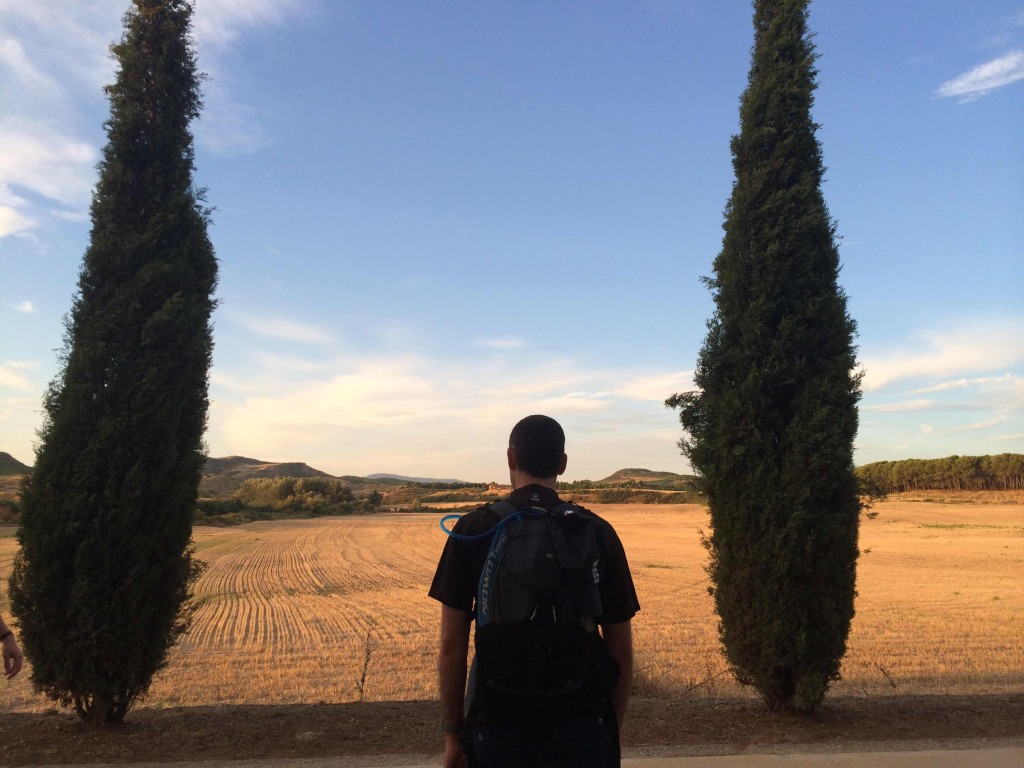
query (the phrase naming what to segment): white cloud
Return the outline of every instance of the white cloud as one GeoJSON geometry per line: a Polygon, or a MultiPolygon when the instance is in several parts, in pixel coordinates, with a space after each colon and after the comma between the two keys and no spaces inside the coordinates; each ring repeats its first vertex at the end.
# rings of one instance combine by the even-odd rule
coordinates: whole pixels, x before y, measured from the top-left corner
{"type": "Polygon", "coordinates": [[[85,211],[94,177],[93,167],[98,156],[92,147],[45,123],[17,116],[0,118],[0,237],[27,231],[36,226],[41,219],[55,211],[85,211]],[[33,197],[45,199],[45,204],[30,201],[29,195],[17,193],[15,189],[23,189],[33,197]]]}
{"type": "Polygon", "coordinates": [[[17,311],[26,314],[33,314],[39,311],[31,301],[26,300],[12,306],[17,311]]]}
{"type": "Polygon", "coordinates": [[[344,475],[382,471],[487,480],[503,477],[503,447],[512,424],[528,413],[547,413],[561,421],[568,435],[573,477],[601,477],[626,465],[656,465],[682,471],[683,461],[675,444],[679,436],[676,416],[661,405],[668,393],[657,381],[678,385],[685,375],[655,372],[586,369],[572,360],[537,358],[527,374],[498,350],[492,358],[441,362],[413,355],[317,360],[285,370],[266,357],[262,370],[244,381],[214,371],[209,443],[215,454],[243,453],[264,458],[297,457],[327,471],[344,475]]]}
{"type": "Polygon", "coordinates": [[[0,239],[10,235],[14,235],[22,233],[35,225],[35,220],[26,216],[11,206],[0,204],[0,239]]]}
{"type": "Polygon", "coordinates": [[[303,5],[297,0],[205,0],[196,4],[193,26],[199,46],[217,49],[223,49],[236,42],[246,28],[274,26],[283,23],[288,16],[300,10],[303,5]]]}
{"type": "MultiPolygon", "coordinates": [[[[927,394],[970,389],[973,386],[993,380],[992,378],[986,378],[972,379],[963,378],[944,382],[923,388],[911,390],[910,394],[927,394]]],[[[1007,373],[1007,377],[1012,376],[1007,373]]]]}
{"type": "Polygon", "coordinates": [[[250,154],[270,146],[271,140],[260,124],[261,115],[257,108],[239,101],[231,95],[234,78],[231,67],[225,60],[230,50],[249,29],[280,25],[296,14],[309,13],[309,6],[297,0],[205,0],[197,4],[193,20],[200,69],[211,76],[203,85],[204,109],[199,121],[193,126],[197,143],[212,153],[220,155],[250,154]]]}
{"type": "Polygon", "coordinates": [[[939,97],[958,97],[966,101],[978,98],[997,88],[1006,86],[1024,79],[1024,51],[1016,50],[975,67],[961,75],[942,84],[936,92],[939,97]]]}
{"type": "MultiPolygon", "coordinates": [[[[122,37],[121,18],[128,4],[123,0],[93,0],[89,2],[65,2],[61,0],[0,0],[0,80],[4,85],[4,117],[0,118],[0,238],[33,231],[53,219],[86,219],[107,106],[102,87],[113,81],[116,66],[109,53],[109,46],[122,37]]],[[[204,0],[198,3],[194,23],[200,68],[215,74],[204,90],[206,111],[195,127],[197,142],[216,153],[253,152],[269,144],[256,110],[237,101],[230,93],[231,69],[223,61],[231,46],[249,29],[283,23],[289,15],[307,7],[294,0],[204,0]]]]}
{"type": "Polygon", "coordinates": [[[10,94],[21,103],[43,101],[51,107],[66,107],[66,102],[76,100],[76,93],[86,89],[88,99],[113,78],[114,64],[109,54],[109,45],[121,36],[121,21],[126,5],[122,0],[93,0],[87,3],[67,3],[60,0],[0,0],[0,12],[4,17],[9,50],[2,65],[9,75],[19,75],[19,81],[10,94]],[[19,62],[19,55],[23,55],[26,63],[19,62]]]}
{"type": "Polygon", "coordinates": [[[478,342],[478,346],[495,349],[502,350],[519,349],[527,346],[527,342],[521,338],[515,337],[501,337],[499,338],[485,339],[478,342]]]}
{"type": "Polygon", "coordinates": [[[41,91],[53,94],[57,93],[57,85],[52,78],[38,69],[29,59],[22,44],[17,40],[10,38],[2,38],[0,42],[0,67],[7,71],[8,76],[37,92],[41,91]]]}
{"type": "Polygon", "coordinates": [[[321,327],[284,318],[260,317],[238,312],[230,312],[226,316],[237,325],[249,332],[260,336],[307,344],[329,345],[335,342],[333,334],[321,327]]]}
{"type": "Polygon", "coordinates": [[[648,400],[662,403],[673,394],[696,390],[692,371],[679,371],[675,372],[640,376],[626,381],[615,387],[614,392],[617,396],[639,400],[648,400]]]}
{"type": "Polygon", "coordinates": [[[862,363],[866,373],[863,383],[865,393],[881,390],[898,381],[909,379],[931,379],[949,377],[963,378],[965,374],[974,374],[1011,369],[1024,363],[1024,321],[1020,318],[1004,318],[990,321],[979,320],[967,322],[955,330],[924,331],[912,343],[885,350],[866,350],[862,363]]]}
{"type": "Polygon", "coordinates": [[[991,439],[1002,442],[1013,441],[1024,441],[1024,433],[1017,434],[1006,435],[996,436],[991,439]]]}
{"type": "Polygon", "coordinates": [[[963,432],[964,431],[980,431],[987,430],[1005,423],[1009,418],[1006,416],[999,416],[997,417],[970,424],[952,427],[951,431],[963,432]]]}
{"type": "MultiPolygon", "coordinates": [[[[0,122],[0,174],[8,195],[14,197],[11,187],[16,184],[65,205],[81,205],[87,202],[93,179],[92,167],[98,158],[96,150],[86,142],[77,140],[47,125],[16,117],[9,117],[0,122]]],[[[25,200],[17,198],[14,202],[25,205],[25,200]]]]}
{"type": "Polygon", "coordinates": [[[917,399],[883,404],[862,406],[862,410],[881,413],[895,413],[921,411],[930,410],[935,407],[937,401],[930,399],[917,399]]]}
{"type": "Polygon", "coordinates": [[[22,372],[33,368],[30,364],[22,363],[16,361],[0,362],[0,387],[25,392],[35,392],[38,387],[22,372]]]}

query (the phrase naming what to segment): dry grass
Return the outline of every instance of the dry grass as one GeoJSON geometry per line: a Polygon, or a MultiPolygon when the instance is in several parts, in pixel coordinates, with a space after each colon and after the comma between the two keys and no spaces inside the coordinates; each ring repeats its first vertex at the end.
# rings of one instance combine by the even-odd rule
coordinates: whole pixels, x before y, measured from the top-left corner
{"type": "MultiPolygon", "coordinates": [[[[434,658],[438,629],[438,606],[425,595],[444,539],[434,513],[254,523],[230,529],[196,528],[198,555],[210,565],[196,589],[200,605],[195,624],[153,686],[145,706],[163,707],[220,704],[273,704],[430,699],[436,697],[434,658]]],[[[1007,504],[967,505],[891,502],[877,505],[878,518],[862,525],[858,604],[842,681],[835,686],[836,695],[986,694],[1024,691],[1022,623],[1024,616],[1024,507],[1007,504]]],[[[706,510],[698,506],[593,505],[617,527],[626,547],[643,607],[635,622],[639,672],[637,690],[643,696],[674,695],[687,688],[714,694],[736,694],[719,654],[698,529],[707,526],[706,510]]],[[[27,712],[45,710],[49,704],[31,692],[27,671],[7,686],[5,708],[27,712]]],[[[7,616],[6,579],[17,541],[0,536],[0,610],[7,616]]]]}

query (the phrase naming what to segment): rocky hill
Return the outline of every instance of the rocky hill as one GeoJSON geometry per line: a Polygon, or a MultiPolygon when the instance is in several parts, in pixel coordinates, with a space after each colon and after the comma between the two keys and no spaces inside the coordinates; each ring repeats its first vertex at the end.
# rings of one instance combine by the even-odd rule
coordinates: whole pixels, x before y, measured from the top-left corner
{"type": "Polygon", "coordinates": [[[625,482],[630,480],[641,481],[657,481],[661,480],[685,478],[685,476],[675,473],[664,471],[655,471],[639,468],[626,468],[619,470],[600,481],[603,483],[610,483],[625,482]]]}
{"type": "Polygon", "coordinates": [[[631,483],[650,488],[672,489],[676,490],[685,488],[693,483],[695,477],[691,475],[685,475],[663,471],[655,471],[639,468],[626,468],[618,471],[598,482],[602,485],[620,485],[631,483]]]}
{"type": "Polygon", "coordinates": [[[16,459],[8,453],[4,452],[0,452],[0,476],[20,476],[31,470],[31,467],[27,466],[16,459]]]}
{"type": "Polygon", "coordinates": [[[203,470],[203,475],[200,485],[200,496],[218,496],[228,494],[236,489],[246,480],[254,478],[291,477],[316,477],[333,478],[334,476],[300,462],[289,462],[279,463],[238,456],[229,456],[220,458],[208,457],[203,470]]]}

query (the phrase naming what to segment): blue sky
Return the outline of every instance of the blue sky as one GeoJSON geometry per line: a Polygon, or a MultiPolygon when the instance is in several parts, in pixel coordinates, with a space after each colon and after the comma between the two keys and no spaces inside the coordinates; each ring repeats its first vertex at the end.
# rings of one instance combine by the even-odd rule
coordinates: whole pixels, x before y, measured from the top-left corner
{"type": "MultiPolygon", "coordinates": [[[[733,178],[728,138],[736,131],[752,36],[750,5],[738,0],[642,0],[638,2],[337,2],[325,0],[198,0],[195,31],[200,68],[208,73],[203,117],[195,126],[198,179],[215,209],[211,233],[221,264],[208,440],[210,454],[304,461],[336,475],[384,472],[475,480],[503,480],[507,430],[523,414],[548,412],[567,428],[568,479],[598,479],[624,466],[688,472],[675,444],[681,433],[664,397],[688,388],[713,302],[701,282],[721,244],[721,221],[733,178]]],[[[866,372],[856,461],[1024,451],[1024,1],[817,0],[810,18],[820,56],[815,114],[828,172],[824,190],[841,239],[842,281],[859,327],[859,359],[866,372]]],[[[56,355],[89,233],[88,206],[108,108],[101,87],[114,77],[107,46],[119,37],[126,1],[0,0],[0,448],[31,464],[43,390],[58,370],[56,355]]]]}

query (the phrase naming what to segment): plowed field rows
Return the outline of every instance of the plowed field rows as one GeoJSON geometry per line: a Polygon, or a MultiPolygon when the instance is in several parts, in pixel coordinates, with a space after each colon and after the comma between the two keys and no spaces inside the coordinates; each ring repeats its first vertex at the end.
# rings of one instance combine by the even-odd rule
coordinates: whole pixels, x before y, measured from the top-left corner
{"type": "MultiPolygon", "coordinates": [[[[435,664],[439,609],[425,594],[444,540],[435,514],[385,515],[258,523],[234,528],[196,528],[197,555],[209,565],[195,589],[199,606],[193,626],[153,685],[147,704],[163,706],[210,704],[422,699],[436,697],[435,664]]],[[[922,503],[886,503],[878,506],[879,517],[862,525],[858,604],[842,680],[835,691],[850,694],[974,693],[1024,691],[1024,511],[1012,505],[946,505],[922,503]]],[[[656,695],[691,688],[696,692],[735,692],[720,657],[698,530],[707,526],[706,511],[698,506],[594,506],[615,525],[626,547],[643,609],[635,621],[639,694],[656,695]]],[[[7,687],[6,704],[15,709],[40,709],[47,704],[32,693],[26,672],[7,687]]],[[[0,537],[0,610],[7,616],[6,581],[17,542],[0,537]]]]}

